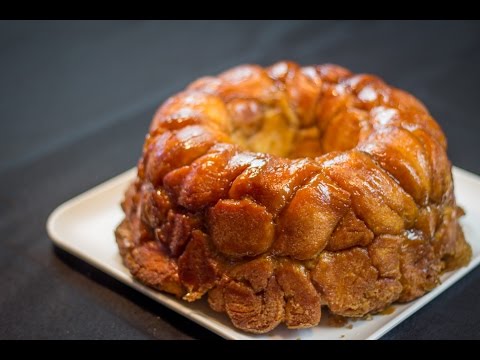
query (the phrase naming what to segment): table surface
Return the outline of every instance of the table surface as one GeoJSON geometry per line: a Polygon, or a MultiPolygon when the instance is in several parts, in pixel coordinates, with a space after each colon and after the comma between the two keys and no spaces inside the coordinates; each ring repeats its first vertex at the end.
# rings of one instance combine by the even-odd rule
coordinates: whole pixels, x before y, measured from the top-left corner
{"type": "MultiPolygon", "coordinates": [[[[138,157],[147,127],[157,105],[198,77],[219,72],[240,63],[270,64],[281,59],[290,59],[306,64],[331,62],[340,64],[358,72],[369,72],[377,74],[393,85],[410,91],[423,101],[446,132],[449,142],[449,155],[454,165],[480,174],[480,122],[478,118],[480,71],[480,22],[409,21],[307,22],[288,21],[276,22],[245,21],[201,22],[13,22],[5,21],[0,23],[0,228],[2,248],[0,252],[0,338],[9,339],[80,339],[205,339],[217,336],[138,293],[52,245],[45,230],[46,218],[56,206],[76,195],[134,166],[138,157]]],[[[413,316],[385,335],[383,339],[415,339],[480,338],[480,267],[468,275],[413,316]]]]}

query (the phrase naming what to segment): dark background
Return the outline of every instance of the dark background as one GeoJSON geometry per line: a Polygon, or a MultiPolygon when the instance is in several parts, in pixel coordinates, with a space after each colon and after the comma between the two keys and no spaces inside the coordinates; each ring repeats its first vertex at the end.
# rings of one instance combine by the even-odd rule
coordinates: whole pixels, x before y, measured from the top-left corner
{"type": "MultiPolygon", "coordinates": [[[[0,338],[14,339],[23,338],[168,339],[217,338],[213,334],[112,279],[77,259],[52,246],[45,229],[45,222],[50,212],[62,202],[134,166],[153,112],[157,105],[198,77],[219,72],[237,64],[250,62],[267,65],[282,59],[292,59],[304,64],[331,62],[340,64],[358,72],[375,73],[394,85],[412,92],[424,102],[446,132],[449,142],[449,155],[455,165],[480,174],[480,120],[478,116],[480,72],[480,22],[435,21],[423,22],[388,21],[376,22],[262,22],[258,21],[188,22],[62,22],[5,22],[0,22],[0,316],[0,338]]],[[[386,335],[384,339],[411,339],[480,338],[480,267],[386,335]]]]}

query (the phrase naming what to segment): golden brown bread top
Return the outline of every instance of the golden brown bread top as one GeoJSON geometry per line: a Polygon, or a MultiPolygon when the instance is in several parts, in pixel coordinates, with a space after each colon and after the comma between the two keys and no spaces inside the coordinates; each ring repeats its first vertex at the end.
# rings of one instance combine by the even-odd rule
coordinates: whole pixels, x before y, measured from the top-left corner
{"type": "Polygon", "coordinates": [[[316,325],[320,318],[320,304],[328,305],[332,312],[350,317],[381,310],[395,300],[408,301],[435,287],[442,270],[468,262],[469,250],[457,222],[458,213],[454,197],[450,163],[446,154],[446,138],[423,104],[409,94],[389,86],[373,75],[352,75],[348,70],[334,65],[300,67],[292,62],[281,62],[265,69],[255,65],[240,66],[213,77],[201,78],[163,104],[154,116],[138,167],[138,178],[127,194],[123,205],[127,218],[116,234],[125,262],[135,276],[147,284],[193,301],[208,292],[211,308],[226,312],[237,327],[254,332],[266,332],[282,322],[293,328],[316,325]]]}
{"type": "MultiPolygon", "coordinates": [[[[140,164],[146,173],[146,179],[156,186],[162,184],[164,176],[169,172],[191,164],[195,159],[209,161],[201,157],[216,151],[211,146],[218,144],[238,144],[242,152],[249,150],[262,153],[258,161],[262,161],[263,154],[273,154],[281,157],[300,158],[306,155],[313,157],[332,152],[349,150],[356,148],[367,153],[413,197],[418,204],[426,204],[432,199],[438,202],[447,185],[449,164],[445,155],[446,140],[438,125],[431,117],[423,105],[410,95],[400,90],[389,87],[376,77],[369,75],[352,75],[345,69],[330,65],[300,68],[297,64],[284,62],[266,69],[256,66],[240,66],[213,78],[203,78],[190,85],[187,90],[171,98],[159,109],[152,122],[150,133],[145,145],[144,158],[140,164]]],[[[275,166],[286,159],[275,157],[268,164],[275,166]]],[[[231,147],[222,151],[240,151],[231,147]]]]}

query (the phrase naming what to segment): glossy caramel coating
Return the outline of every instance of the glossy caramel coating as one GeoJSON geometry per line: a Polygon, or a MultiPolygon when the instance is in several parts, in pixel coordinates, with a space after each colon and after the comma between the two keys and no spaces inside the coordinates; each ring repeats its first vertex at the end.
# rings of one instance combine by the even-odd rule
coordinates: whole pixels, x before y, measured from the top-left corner
{"type": "Polygon", "coordinates": [[[188,301],[194,301],[206,296],[212,309],[226,313],[236,327],[249,332],[264,333],[283,323],[290,328],[313,327],[320,321],[322,306],[327,306],[332,313],[344,316],[359,317],[381,311],[394,302],[409,301],[423,295],[438,284],[441,273],[466,265],[472,254],[457,219],[463,214],[455,202],[450,163],[446,154],[446,138],[423,104],[411,95],[388,85],[373,75],[356,75],[338,65],[301,66],[292,62],[281,62],[267,68],[254,65],[239,66],[214,77],[201,78],[165,102],[154,115],[138,166],[138,176],[126,193],[122,206],[126,216],[115,232],[122,259],[134,277],[148,286],[171,293],[188,301]]]}

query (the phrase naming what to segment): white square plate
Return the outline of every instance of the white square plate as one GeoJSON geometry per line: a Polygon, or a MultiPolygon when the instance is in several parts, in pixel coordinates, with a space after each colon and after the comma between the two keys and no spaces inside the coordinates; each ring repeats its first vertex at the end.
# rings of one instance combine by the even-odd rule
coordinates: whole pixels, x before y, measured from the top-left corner
{"type": "Polygon", "coordinates": [[[282,325],[267,335],[254,335],[245,333],[234,328],[225,314],[219,314],[210,309],[205,300],[194,303],[188,303],[169,295],[157,292],[144,286],[133,279],[127,269],[123,265],[114,238],[114,230],[124,216],[119,205],[126,187],[135,176],[136,170],[132,169],[68,201],[60,206],[50,215],[47,225],[48,232],[55,244],[153,299],[223,337],[229,339],[377,339],[429,302],[479,264],[480,260],[480,200],[480,177],[461,169],[454,168],[455,191],[458,203],[465,209],[466,215],[462,222],[466,237],[473,249],[473,258],[468,266],[446,274],[442,278],[442,284],[426,295],[409,303],[395,306],[395,311],[387,315],[375,315],[369,320],[359,320],[350,323],[352,327],[331,327],[326,324],[326,319],[322,319],[320,325],[311,329],[289,330],[282,325]]]}

